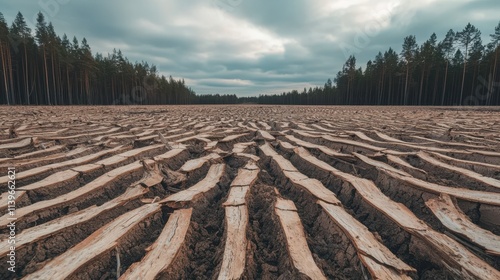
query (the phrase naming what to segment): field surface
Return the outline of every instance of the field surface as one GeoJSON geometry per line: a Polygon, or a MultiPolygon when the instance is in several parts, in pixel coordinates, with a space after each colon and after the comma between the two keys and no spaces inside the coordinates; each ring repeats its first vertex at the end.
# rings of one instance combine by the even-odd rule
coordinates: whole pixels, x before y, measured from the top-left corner
{"type": "Polygon", "coordinates": [[[373,279],[500,279],[500,112],[492,108],[328,107],[239,106],[25,107],[2,107],[0,113],[0,211],[0,279],[373,279]],[[15,171],[15,195],[9,197],[7,176],[9,168],[15,171]],[[15,239],[15,273],[8,270],[12,243],[15,239]],[[12,228],[12,216],[15,220],[15,232],[12,228]]]}

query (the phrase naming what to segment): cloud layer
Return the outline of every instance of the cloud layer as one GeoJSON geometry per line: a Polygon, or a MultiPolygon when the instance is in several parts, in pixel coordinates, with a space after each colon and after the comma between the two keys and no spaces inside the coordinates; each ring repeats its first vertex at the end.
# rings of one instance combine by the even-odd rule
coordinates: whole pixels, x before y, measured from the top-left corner
{"type": "Polygon", "coordinates": [[[203,0],[181,1],[149,0],[129,2],[114,0],[101,1],[53,0],[32,1],[28,0],[0,0],[1,10],[8,22],[12,21],[17,11],[21,11],[33,29],[37,11],[44,12],[48,21],[52,21],[58,34],[76,35],[79,39],[86,37],[94,51],[106,54],[116,48],[122,50],[131,61],[147,61],[156,65],[162,74],[184,79],[199,94],[217,93],[244,96],[253,96],[323,85],[328,78],[334,78],[349,54],[356,54],[358,66],[363,66],[379,52],[392,47],[399,53],[404,36],[412,34],[421,44],[435,31],[441,41],[448,29],[461,30],[469,21],[483,32],[483,43],[489,42],[489,37],[499,20],[500,3],[496,0],[473,1],[469,0],[421,0],[417,1],[385,0],[375,2],[366,0],[299,0],[295,1],[275,0],[203,0]]]}

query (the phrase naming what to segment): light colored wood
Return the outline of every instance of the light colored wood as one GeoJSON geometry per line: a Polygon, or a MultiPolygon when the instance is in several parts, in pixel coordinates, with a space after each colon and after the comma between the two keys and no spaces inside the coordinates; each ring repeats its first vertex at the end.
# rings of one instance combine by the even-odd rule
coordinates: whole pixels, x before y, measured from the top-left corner
{"type": "Polygon", "coordinates": [[[449,196],[443,193],[438,199],[430,199],[425,202],[427,206],[441,222],[445,227],[461,236],[462,236],[479,246],[479,247],[484,248],[486,253],[497,256],[500,256],[500,237],[488,231],[483,229],[471,222],[469,218],[456,207],[449,196]]]}
{"type": "Polygon", "coordinates": [[[249,133],[241,133],[243,134],[239,134],[231,135],[227,136],[218,142],[224,143],[236,140],[236,139],[249,135],[249,133]]]}
{"type": "MultiPolygon", "coordinates": [[[[399,139],[395,138],[383,133],[378,131],[374,131],[377,135],[380,138],[385,140],[389,142],[402,143],[412,143],[410,142],[406,142],[399,139]]],[[[419,144],[421,144],[420,142],[419,144]]]]}
{"type": "MultiPolygon", "coordinates": [[[[16,175],[16,180],[21,180],[29,178],[57,169],[74,167],[83,164],[90,162],[106,155],[120,151],[124,146],[118,146],[118,147],[111,149],[104,150],[93,154],[69,160],[62,162],[51,164],[38,167],[24,171],[18,172],[16,175]]],[[[7,184],[8,178],[3,176],[0,179],[0,184],[7,184]]]]}
{"type": "Polygon", "coordinates": [[[181,172],[190,172],[202,167],[204,164],[211,160],[219,159],[220,157],[221,156],[215,153],[211,153],[203,157],[198,158],[187,161],[180,169],[181,172]]]}
{"type": "Polygon", "coordinates": [[[386,247],[362,224],[344,210],[343,207],[326,203],[322,201],[318,201],[318,203],[328,215],[333,222],[345,233],[356,248],[360,259],[368,269],[373,279],[411,279],[408,274],[417,270],[409,266],[399,259],[386,247]]]}
{"type": "MultiPolygon", "coordinates": [[[[260,147],[261,149],[266,155],[271,157],[274,162],[280,167],[280,170],[284,175],[287,178],[296,186],[308,192],[318,199],[319,199],[332,204],[340,204],[340,202],[337,198],[334,193],[327,189],[321,182],[316,179],[312,179],[301,173],[295,168],[292,163],[280,155],[275,152],[270,145],[266,143],[260,147]]],[[[305,149],[301,148],[306,153],[305,149]]]]}
{"type": "Polygon", "coordinates": [[[104,135],[113,133],[118,131],[122,128],[112,128],[106,131],[102,131],[86,133],[74,135],[64,136],[39,136],[41,140],[67,140],[83,137],[91,138],[89,137],[103,134],[104,135]]]}
{"type": "Polygon", "coordinates": [[[444,155],[440,153],[432,152],[429,153],[432,155],[438,157],[444,160],[462,164],[467,165],[473,167],[478,166],[487,168],[500,171],[500,165],[497,165],[480,162],[476,161],[464,160],[444,155]]]}
{"type": "Polygon", "coordinates": [[[292,135],[287,135],[286,138],[300,146],[311,149],[317,149],[326,154],[327,155],[335,157],[342,157],[340,158],[347,157],[352,157],[352,155],[346,154],[341,153],[333,150],[325,146],[321,145],[314,144],[297,138],[292,135]]]}
{"type": "Polygon", "coordinates": [[[238,171],[238,174],[231,184],[232,187],[237,186],[250,186],[254,184],[258,177],[259,171],[260,171],[256,165],[254,165],[256,164],[252,162],[247,164],[244,168],[240,168],[238,171]]]}
{"type": "Polygon", "coordinates": [[[419,172],[423,174],[427,174],[427,172],[426,171],[419,168],[417,168],[413,166],[404,160],[397,156],[392,155],[388,154],[387,157],[387,159],[391,162],[395,163],[408,169],[419,172]]]}
{"type": "Polygon", "coordinates": [[[243,153],[245,149],[251,146],[255,145],[255,142],[239,142],[241,143],[236,143],[233,147],[232,153],[243,153]]]}
{"type": "Polygon", "coordinates": [[[368,157],[358,153],[353,153],[353,154],[364,162],[370,165],[374,166],[379,169],[382,169],[390,171],[394,173],[396,173],[402,176],[411,176],[410,174],[404,171],[391,166],[385,163],[375,160],[372,159],[368,157]]]}
{"type": "MultiPolygon", "coordinates": [[[[268,132],[263,130],[259,130],[258,132],[262,137],[263,138],[267,141],[274,141],[277,139],[268,132]]],[[[267,130],[270,130],[270,126],[269,129],[267,130]]]]}
{"type": "Polygon", "coordinates": [[[394,178],[405,182],[410,185],[431,193],[438,194],[447,194],[457,198],[469,201],[482,203],[491,205],[500,206],[500,193],[479,191],[461,188],[443,186],[418,179],[405,172],[396,169],[391,166],[379,161],[374,160],[359,154],[355,154],[358,158],[384,172],[394,178]]]}
{"type": "Polygon", "coordinates": [[[280,148],[282,148],[286,150],[292,150],[296,147],[295,146],[288,142],[284,141],[278,140],[279,145],[280,143],[280,148]]]}
{"type": "Polygon", "coordinates": [[[467,151],[469,151],[469,152],[481,155],[496,157],[500,157],[500,153],[498,152],[491,151],[475,150],[476,149],[472,150],[472,149],[467,151]]]}
{"type": "Polygon", "coordinates": [[[15,149],[19,149],[27,147],[33,144],[34,139],[30,138],[24,138],[26,139],[19,140],[16,142],[12,143],[8,143],[0,145],[0,151],[3,150],[15,149]]]}
{"type": "MultiPolygon", "coordinates": [[[[38,213],[64,205],[69,205],[73,202],[97,191],[107,185],[119,179],[139,170],[143,169],[142,163],[138,161],[113,170],[101,176],[82,187],[73,191],[50,200],[41,201],[16,210],[16,216],[17,220],[26,219],[26,216],[37,218],[37,213],[38,213]]],[[[7,214],[0,218],[0,228],[6,227],[8,223],[7,214]]],[[[151,163],[153,162],[149,161],[147,162],[151,163]]]]}
{"type": "Polygon", "coordinates": [[[273,157],[279,154],[267,143],[263,144],[264,145],[259,146],[259,148],[265,155],[269,157],[273,157]]]}
{"type": "Polygon", "coordinates": [[[329,141],[337,143],[345,144],[359,147],[378,152],[380,152],[388,149],[385,148],[379,147],[368,144],[361,142],[353,140],[351,140],[335,137],[328,135],[322,135],[322,138],[329,141]]]}
{"type": "Polygon", "coordinates": [[[226,240],[221,268],[219,274],[218,279],[222,280],[229,279],[241,279],[245,269],[246,259],[246,253],[247,243],[246,232],[248,225],[248,219],[249,221],[247,206],[245,205],[238,206],[225,207],[226,240]]]}
{"type": "MultiPolygon", "coordinates": [[[[76,226],[76,225],[84,223],[124,204],[141,196],[147,192],[147,190],[139,185],[134,187],[130,188],[123,194],[116,198],[105,203],[100,206],[92,206],[83,210],[62,217],[34,227],[29,228],[17,234],[16,248],[19,249],[27,245],[57,234],[67,228],[76,226]]],[[[5,251],[1,250],[2,255],[8,253],[6,246],[5,251]]],[[[5,240],[0,240],[3,241],[8,242],[5,240]]]]}
{"type": "Polygon", "coordinates": [[[175,210],[170,216],[158,239],[147,249],[148,252],[140,262],[137,262],[131,265],[127,270],[119,279],[124,280],[128,279],[133,280],[142,279],[140,280],[154,279],[162,272],[168,269],[179,254],[181,248],[185,242],[186,237],[189,227],[192,214],[192,208],[175,210]]]}
{"type": "Polygon", "coordinates": [[[50,147],[49,148],[32,152],[23,154],[16,156],[12,159],[9,158],[5,160],[14,160],[14,163],[17,159],[18,160],[33,158],[38,157],[43,154],[46,154],[54,152],[59,152],[65,149],[66,147],[66,145],[58,145],[50,147]]]}
{"type": "Polygon", "coordinates": [[[15,164],[16,168],[20,169],[25,170],[29,168],[29,166],[37,165],[38,166],[51,164],[58,161],[67,160],[73,157],[79,156],[82,154],[88,153],[93,147],[80,147],[65,153],[64,152],[60,153],[53,154],[38,158],[16,159],[12,159],[6,164],[2,164],[2,161],[0,161],[0,168],[6,168],[15,164]]]}
{"type": "Polygon", "coordinates": [[[263,127],[264,127],[265,130],[270,130],[272,129],[271,126],[270,126],[265,122],[261,121],[257,122],[263,127]]]}
{"type": "Polygon", "coordinates": [[[231,187],[227,200],[223,204],[223,206],[237,206],[246,204],[246,200],[250,187],[251,186],[241,186],[237,187],[231,187]]]}
{"type": "Polygon", "coordinates": [[[205,178],[193,186],[188,189],[182,191],[169,196],[161,201],[160,202],[161,204],[165,204],[172,208],[180,208],[185,205],[195,203],[195,201],[205,193],[209,191],[216,186],[223,174],[225,170],[225,164],[213,164],[210,168],[205,178]]]}
{"type": "Polygon", "coordinates": [[[176,148],[174,148],[165,153],[154,157],[154,160],[157,162],[163,162],[167,160],[171,159],[177,156],[187,149],[183,146],[182,147],[176,148]]]}
{"type": "MultiPolygon", "coordinates": [[[[456,241],[443,234],[436,232],[426,224],[415,216],[407,207],[400,203],[395,202],[383,194],[375,185],[372,181],[341,172],[337,170],[331,173],[350,183],[363,198],[366,202],[400,226],[402,229],[426,242],[430,248],[429,249],[435,251],[442,259],[442,263],[445,267],[456,275],[464,276],[468,279],[500,279],[500,272],[496,270],[484,261],[477,257],[456,241]]],[[[401,176],[407,178],[409,177],[401,176]]]]}
{"type": "Polygon", "coordinates": [[[87,238],[61,255],[53,259],[44,265],[40,270],[28,275],[24,279],[28,280],[43,279],[68,279],[78,270],[93,260],[97,259],[101,255],[110,251],[118,246],[121,240],[143,220],[155,214],[160,212],[161,208],[159,204],[147,204],[143,206],[127,213],[119,217],[113,221],[102,227],[87,238]]]}
{"type": "Polygon", "coordinates": [[[433,165],[446,169],[450,171],[455,172],[483,183],[490,186],[500,189],[500,180],[485,176],[470,170],[463,168],[447,164],[434,158],[428,154],[421,151],[416,154],[421,158],[421,159],[433,165]]]}
{"type": "Polygon", "coordinates": [[[464,143],[450,142],[441,141],[433,139],[427,138],[421,136],[417,136],[413,135],[411,137],[413,138],[422,140],[430,142],[436,143],[447,146],[455,146],[469,148],[475,149],[482,148],[486,149],[490,147],[486,146],[478,145],[472,145],[464,143]]]}
{"type": "MultiPolygon", "coordinates": [[[[22,186],[16,189],[16,197],[14,201],[17,203],[26,197],[27,191],[54,187],[52,186],[63,184],[71,181],[79,177],[80,173],[76,171],[70,170],[58,172],[40,181],[31,184],[24,187],[22,186]]],[[[8,193],[6,192],[1,194],[0,199],[0,212],[4,212],[7,208],[8,198],[8,193]]]]}
{"type": "Polygon", "coordinates": [[[282,199],[278,197],[275,207],[275,212],[278,217],[287,242],[286,246],[293,264],[298,271],[311,279],[326,279],[323,273],[315,263],[307,243],[305,233],[300,218],[292,201],[282,199]]]}

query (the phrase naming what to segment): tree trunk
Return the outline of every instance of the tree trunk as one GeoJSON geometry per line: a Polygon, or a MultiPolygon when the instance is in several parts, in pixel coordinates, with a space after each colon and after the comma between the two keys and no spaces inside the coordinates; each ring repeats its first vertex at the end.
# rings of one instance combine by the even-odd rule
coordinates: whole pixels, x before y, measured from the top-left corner
{"type": "Polygon", "coordinates": [[[66,68],[66,72],[67,86],[67,90],[69,91],[67,91],[69,102],[70,105],[74,104],[72,102],[72,95],[70,83],[69,72],[69,67],[67,64],[66,68]]]}
{"type": "Polygon", "coordinates": [[[408,96],[408,85],[409,69],[409,64],[407,64],[407,68],[406,75],[405,83],[404,100],[404,104],[402,105],[409,105],[407,104],[408,96]]]}
{"type": "Polygon", "coordinates": [[[45,72],[46,90],[47,104],[50,105],[51,105],[50,99],[49,84],[48,77],[48,73],[46,57],[46,51],[44,46],[43,49],[43,54],[44,66],[45,72]]]}
{"type": "Polygon", "coordinates": [[[464,59],[464,64],[462,80],[461,90],[459,104],[461,107],[463,100],[463,93],[465,81],[465,77],[466,71],[467,61],[468,47],[466,46],[465,54],[464,59]]]}
{"type": "Polygon", "coordinates": [[[423,85],[425,73],[425,64],[422,69],[421,79],[420,84],[419,96],[418,100],[418,104],[420,107],[422,99],[423,85]]]}
{"type": "Polygon", "coordinates": [[[52,75],[53,87],[55,100],[54,101],[54,105],[58,105],[59,101],[56,85],[55,65],[54,62],[54,55],[52,52],[51,57],[52,75]]]}
{"type": "Polygon", "coordinates": [[[496,70],[498,54],[499,46],[497,46],[495,50],[495,56],[493,68],[493,74],[491,78],[490,79],[490,84],[488,90],[488,99],[487,104],[490,105],[493,93],[493,85],[496,85],[495,81],[496,79],[496,70]]]}
{"type": "Polygon", "coordinates": [[[10,105],[9,91],[8,86],[8,79],[7,77],[8,73],[7,64],[7,60],[6,55],[7,57],[7,53],[6,49],[4,52],[4,48],[0,43],[0,54],[2,61],[2,67],[3,71],[4,83],[6,98],[7,105],[10,105]]]}
{"type": "Polygon", "coordinates": [[[444,77],[443,90],[441,104],[442,107],[444,104],[445,97],[447,85],[447,80],[448,72],[449,62],[447,59],[446,62],[445,75],[444,77]]]}
{"type": "Polygon", "coordinates": [[[29,90],[29,84],[28,69],[27,52],[26,48],[26,44],[22,44],[24,45],[24,58],[25,80],[25,88],[26,102],[29,106],[30,102],[30,97],[28,92],[29,90]]]}

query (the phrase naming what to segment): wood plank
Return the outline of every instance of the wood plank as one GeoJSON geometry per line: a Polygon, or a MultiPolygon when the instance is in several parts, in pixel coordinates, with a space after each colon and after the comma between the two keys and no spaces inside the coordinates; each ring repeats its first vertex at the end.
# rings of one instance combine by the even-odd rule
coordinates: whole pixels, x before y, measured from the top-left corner
{"type": "Polygon", "coordinates": [[[244,133],[240,134],[230,135],[225,137],[221,140],[218,142],[225,143],[230,142],[242,137],[249,135],[249,133],[244,133]]]}
{"type": "MultiPolygon", "coordinates": [[[[119,179],[139,170],[143,169],[143,164],[139,161],[135,162],[113,170],[101,176],[82,187],[73,191],[50,200],[41,201],[16,210],[17,221],[31,217],[38,220],[37,214],[44,211],[64,206],[65,205],[71,205],[75,201],[84,197],[85,196],[95,192],[107,185],[119,179]]],[[[7,214],[0,219],[0,228],[6,227],[8,223],[7,214]]],[[[152,161],[148,161],[150,164],[152,161]]]]}
{"type": "Polygon", "coordinates": [[[486,163],[476,161],[464,160],[452,157],[438,153],[434,152],[430,152],[431,155],[438,157],[444,160],[452,162],[470,166],[473,167],[478,166],[483,167],[494,170],[500,171],[500,165],[497,165],[486,163]]]}
{"type": "Polygon", "coordinates": [[[243,153],[245,149],[251,146],[255,145],[255,142],[239,142],[241,143],[236,143],[233,147],[232,153],[243,153]]]}
{"type": "Polygon", "coordinates": [[[14,143],[9,143],[0,145],[0,151],[3,150],[11,150],[24,148],[29,146],[33,144],[36,140],[36,138],[26,138],[24,139],[23,139],[14,143]]]}
{"type": "Polygon", "coordinates": [[[203,157],[193,159],[186,162],[179,170],[182,172],[190,172],[200,168],[206,163],[210,161],[211,160],[219,159],[220,155],[215,153],[211,153],[203,157]]]}
{"type": "Polygon", "coordinates": [[[342,229],[356,248],[360,259],[368,269],[373,279],[411,279],[408,274],[417,271],[399,259],[372,234],[366,227],[345,211],[343,207],[326,203],[322,201],[318,201],[318,203],[328,215],[333,222],[342,229]]]}
{"type": "Polygon", "coordinates": [[[28,280],[35,279],[66,279],[71,277],[78,270],[93,260],[117,247],[122,239],[138,225],[143,220],[161,211],[160,204],[146,204],[141,207],[127,213],[119,217],[113,221],[102,227],[87,238],[64,253],[45,264],[41,269],[31,274],[27,275],[24,279],[28,280]]]}
{"type": "MultiPolygon", "coordinates": [[[[23,199],[27,198],[26,196],[28,191],[36,190],[39,189],[50,188],[56,185],[64,184],[65,182],[69,182],[79,177],[80,173],[76,171],[70,170],[66,170],[64,171],[58,172],[45,178],[42,180],[23,187],[23,186],[17,188],[15,200],[16,204],[23,199]]],[[[8,204],[8,193],[7,192],[0,194],[0,212],[4,212],[7,208],[8,204]]]]}
{"type": "MultiPolygon", "coordinates": [[[[76,225],[84,223],[93,219],[99,216],[105,212],[109,211],[141,196],[147,192],[148,190],[138,185],[129,189],[123,194],[116,198],[105,203],[100,206],[92,206],[83,210],[73,213],[37,226],[26,229],[17,235],[16,248],[19,249],[27,245],[57,234],[67,228],[76,226],[76,225]]],[[[7,247],[5,247],[5,252],[1,250],[0,251],[3,255],[8,253],[7,247]]],[[[6,242],[6,240],[0,240],[6,242]]]]}
{"type": "Polygon", "coordinates": [[[165,204],[172,208],[180,208],[188,204],[193,203],[200,197],[205,193],[209,191],[216,186],[223,174],[225,170],[225,164],[213,164],[210,168],[205,178],[193,186],[187,189],[169,196],[161,201],[160,202],[161,204],[165,204]]]}
{"type": "Polygon", "coordinates": [[[456,207],[449,196],[445,194],[436,199],[430,199],[425,202],[427,206],[441,222],[444,226],[450,230],[474,243],[485,250],[486,253],[497,256],[500,256],[500,236],[494,234],[482,228],[471,222],[471,220],[456,207]]]}
{"type": "Polygon", "coordinates": [[[158,239],[147,249],[148,252],[140,262],[137,262],[131,265],[127,270],[119,279],[124,280],[128,279],[132,280],[141,279],[156,279],[157,276],[168,269],[179,254],[181,249],[184,244],[189,227],[192,214],[192,208],[175,210],[170,216],[158,239]]]}
{"type": "Polygon", "coordinates": [[[411,137],[417,139],[424,140],[430,142],[441,144],[441,145],[454,146],[469,148],[477,149],[478,148],[485,148],[485,149],[489,148],[488,146],[476,145],[472,145],[464,143],[450,142],[441,141],[433,139],[427,138],[421,136],[417,136],[413,135],[409,137],[411,137]]]}
{"type": "Polygon", "coordinates": [[[13,159],[7,159],[10,160],[14,160],[14,163],[17,159],[18,160],[33,158],[38,158],[46,154],[51,154],[54,152],[59,152],[63,150],[68,146],[65,145],[55,145],[57,146],[53,146],[46,149],[43,149],[36,151],[15,156],[13,159]]]}
{"type": "Polygon", "coordinates": [[[370,165],[374,166],[379,169],[389,170],[390,171],[398,174],[402,176],[411,176],[410,174],[404,171],[391,166],[385,163],[375,160],[372,159],[368,157],[358,153],[353,153],[355,156],[364,162],[370,165]]]}
{"type": "Polygon", "coordinates": [[[246,232],[249,220],[247,206],[245,205],[241,205],[239,206],[233,206],[225,207],[226,239],[222,263],[218,278],[219,280],[228,279],[241,279],[245,270],[247,241],[246,232]]]}
{"type": "Polygon", "coordinates": [[[239,187],[231,187],[227,200],[223,204],[224,207],[229,206],[237,206],[246,204],[246,200],[250,187],[251,186],[241,186],[239,187]]]}
{"type": "Polygon", "coordinates": [[[105,135],[117,132],[123,128],[118,127],[116,128],[112,128],[106,131],[102,131],[86,133],[79,134],[75,135],[61,136],[39,136],[41,140],[66,140],[84,137],[90,138],[90,137],[98,135],[105,135]]]}
{"type": "Polygon", "coordinates": [[[275,207],[275,212],[278,217],[287,242],[287,248],[294,267],[301,273],[312,279],[327,279],[316,264],[309,249],[306,239],[305,233],[300,218],[292,201],[281,199],[283,198],[278,198],[275,207]]]}
{"type": "Polygon", "coordinates": [[[390,199],[381,192],[372,181],[357,177],[337,170],[331,173],[350,183],[362,197],[364,201],[369,204],[398,225],[404,230],[422,240],[437,254],[441,257],[441,263],[449,270],[456,275],[461,277],[464,275],[469,278],[486,279],[500,279],[500,272],[496,270],[488,264],[473,254],[460,244],[454,240],[443,234],[436,232],[424,222],[416,217],[407,207],[390,199]]]}
{"type": "Polygon", "coordinates": [[[337,143],[345,144],[359,147],[378,152],[380,152],[388,149],[380,147],[375,146],[361,142],[353,140],[346,139],[335,137],[328,135],[322,135],[321,137],[326,140],[337,143]]]}
{"type": "MultiPolygon", "coordinates": [[[[119,146],[112,149],[105,150],[89,155],[57,163],[47,165],[38,167],[24,171],[22,171],[16,174],[16,179],[21,180],[33,177],[51,171],[57,170],[63,168],[69,168],[73,167],[90,162],[106,155],[120,151],[124,146],[119,146]]],[[[0,177],[0,184],[6,184],[9,178],[5,177],[0,177]]]]}
{"type": "Polygon", "coordinates": [[[339,152],[335,151],[332,149],[322,145],[319,145],[308,142],[297,138],[292,135],[286,135],[285,137],[289,140],[300,146],[311,149],[317,149],[329,156],[336,157],[344,158],[347,157],[351,159],[352,155],[339,152]]]}
{"type": "Polygon", "coordinates": [[[186,151],[186,147],[184,146],[182,146],[178,148],[174,148],[165,153],[154,157],[154,161],[159,162],[164,162],[177,156],[183,152],[184,151],[186,151]]]}
{"type": "MultiPolygon", "coordinates": [[[[92,147],[80,147],[65,153],[58,153],[52,154],[42,157],[37,158],[19,159],[14,158],[9,160],[7,164],[1,164],[0,160],[0,168],[2,168],[14,165],[19,169],[24,170],[32,168],[35,166],[39,166],[51,164],[60,161],[72,159],[74,157],[81,156],[81,154],[88,153],[92,151],[92,147]]],[[[8,160],[6,159],[4,162],[8,160]]]]}
{"type": "MultiPolygon", "coordinates": [[[[262,137],[263,138],[265,139],[263,140],[270,141],[275,141],[276,138],[273,136],[268,132],[264,130],[259,130],[258,132],[262,137]]],[[[269,129],[267,130],[270,130],[270,126],[269,129]]]]}
{"type": "Polygon", "coordinates": [[[481,155],[496,157],[500,157],[500,153],[499,152],[491,151],[475,150],[468,150],[469,152],[481,155]]]}
{"type": "Polygon", "coordinates": [[[405,168],[422,173],[423,174],[427,174],[427,172],[426,171],[419,168],[417,168],[413,166],[406,161],[397,156],[392,155],[388,154],[387,157],[387,159],[391,162],[395,163],[405,168]]]}
{"type": "Polygon", "coordinates": [[[455,172],[483,183],[490,186],[500,189],[500,180],[485,176],[470,170],[463,168],[447,164],[434,158],[428,154],[421,151],[417,153],[418,157],[427,162],[433,165],[446,169],[450,171],[455,172]]]}
{"type": "Polygon", "coordinates": [[[254,162],[249,162],[244,168],[240,168],[236,177],[233,181],[232,180],[231,186],[250,186],[254,184],[258,177],[260,170],[255,164],[254,162]]]}
{"type": "MultiPolygon", "coordinates": [[[[411,142],[406,142],[390,136],[381,132],[377,131],[374,131],[377,136],[389,142],[401,143],[405,144],[405,143],[409,144],[411,142]]],[[[423,143],[418,143],[421,144],[423,143]]]]}
{"type": "MultiPolygon", "coordinates": [[[[337,198],[334,193],[327,189],[321,182],[316,179],[312,179],[301,173],[295,168],[292,163],[277,153],[266,143],[260,147],[266,155],[271,155],[272,160],[277,163],[285,177],[289,179],[294,186],[301,188],[311,194],[316,198],[332,204],[340,204],[340,202],[337,198]]],[[[302,148],[303,151],[308,152],[302,148]]]]}
{"type": "Polygon", "coordinates": [[[461,188],[443,186],[418,179],[405,172],[395,169],[391,166],[379,161],[373,160],[359,154],[354,154],[359,158],[366,163],[371,165],[384,172],[394,178],[405,182],[410,185],[431,193],[438,194],[446,194],[468,201],[477,202],[491,205],[500,206],[500,193],[479,191],[461,188]]]}
{"type": "Polygon", "coordinates": [[[257,122],[263,127],[264,127],[265,130],[270,130],[273,128],[266,123],[266,122],[261,121],[257,122]]]}
{"type": "MultiPolygon", "coordinates": [[[[466,151],[454,149],[449,149],[433,147],[422,146],[420,145],[425,145],[430,143],[415,143],[402,141],[398,139],[393,138],[380,132],[375,131],[376,134],[381,138],[388,141],[395,142],[399,145],[400,145],[418,150],[432,151],[435,152],[453,153],[466,154],[470,154],[471,152],[470,151],[466,151]]],[[[425,140],[430,140],[426,138],[425,138],[425,140]]]]}

